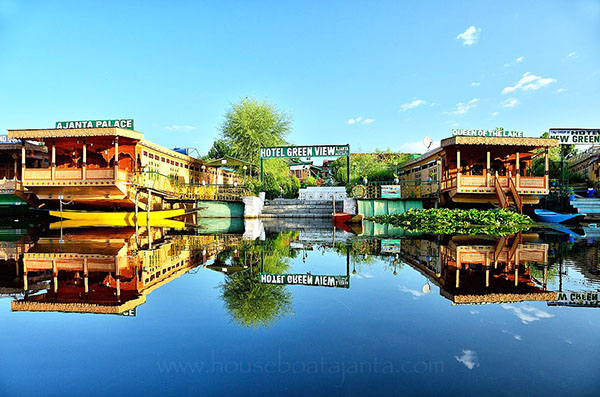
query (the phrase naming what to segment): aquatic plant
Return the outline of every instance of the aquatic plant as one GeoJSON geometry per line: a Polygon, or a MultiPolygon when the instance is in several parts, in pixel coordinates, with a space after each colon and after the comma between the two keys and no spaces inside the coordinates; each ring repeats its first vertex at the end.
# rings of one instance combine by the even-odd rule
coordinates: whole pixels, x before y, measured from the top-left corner
{"type": "Polygon", "coordinates": [[[529,229],[533,224],[532,219],[528,216],[504,209],[479,210],[475,209],[464,210],[458,209],[411,209],[403,213],[377,216],[366,219],[383,224],[389,224],[400,227],[409,232],[418,232],[436,234],[466,234],[473,235],[477,234],[498,235],[506,235],[529,229]]]}

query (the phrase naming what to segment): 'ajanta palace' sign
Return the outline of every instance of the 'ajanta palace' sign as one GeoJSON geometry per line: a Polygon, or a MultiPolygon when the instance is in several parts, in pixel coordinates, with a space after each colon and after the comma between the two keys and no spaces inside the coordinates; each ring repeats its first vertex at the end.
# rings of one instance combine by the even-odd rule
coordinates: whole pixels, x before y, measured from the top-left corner
{"type": "Polygon", "coordinates": [[[350,150],[349,145],[314,145],[312,146],[295,146],[273,147],[266,147],[260,148],[260,158],[263,159],[286,158],[307,157],[335,157],[350,156],[350,150]]]}
{"type": "Polygon", "coordinates": [[[93,120],[71,121],[60,121],[56,122],[56,129],[74,129],[97,128],[120,128],[125,129],[134,130],[134,119],[117,119],[115,120],[93,120]]]}

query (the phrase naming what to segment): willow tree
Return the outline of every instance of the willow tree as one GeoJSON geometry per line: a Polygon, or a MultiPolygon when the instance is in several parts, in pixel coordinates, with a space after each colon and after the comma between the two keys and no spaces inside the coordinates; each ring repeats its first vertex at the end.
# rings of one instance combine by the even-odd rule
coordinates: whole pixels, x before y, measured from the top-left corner
{"type": "Polygon", "coordinates": [[[264,147],[287,145],[286,139],[291,130],[291,120],[290,116],[279,110],[272,104],[265,101],[259,101],[255,98],[244,98],[240,103],[234,104],[226,114],[223,123],[220,128],[223,141],[228,145],[228,155],[257,165],[259,161],[259,148],[264,147]]]}

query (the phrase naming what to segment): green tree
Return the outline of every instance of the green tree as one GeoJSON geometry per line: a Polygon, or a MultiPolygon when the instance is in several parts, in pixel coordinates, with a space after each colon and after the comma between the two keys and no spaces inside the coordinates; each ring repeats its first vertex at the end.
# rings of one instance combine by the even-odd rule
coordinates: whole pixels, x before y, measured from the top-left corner
{"type": "Polygon", "coordinates": [[[247,98],[232,106],[225,116],[221,129],[222,140],[226,143],[230,155],[236,158],[258,164],[259,160],[259,149],[263,147],[287,145],[286,137],[291,130],[291,118],[285,113],[279,110],[272,104],[252,98],[247,98]]]}
{"type": "Polygon", "coordinates": [[[212,160],[222,158],[229,155],[229,148],[225,140],[221,139],[216,139],[205,157],[206,159],[210,159],[212,160]]]}

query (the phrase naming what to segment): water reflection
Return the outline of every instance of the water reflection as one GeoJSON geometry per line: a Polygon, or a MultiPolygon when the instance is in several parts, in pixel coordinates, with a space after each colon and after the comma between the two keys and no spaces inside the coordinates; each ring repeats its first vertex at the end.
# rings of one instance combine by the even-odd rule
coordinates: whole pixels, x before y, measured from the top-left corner
{"type": "Polygon", "coordinates": [[[62,236],[51,230],[47,232],[34,243],[20,242],[15,244],[14,254],[3,261],[2,282],[18,297],[11,304],[12,311],[51,311],[135,315],[135,309],[146,301],[146,297],[149,293],[194,268],[214,258],[218,252],[238,244],[241,237],[229,235],[206,235],[168,234],[164,228],[152,228],[136,232],[135,228],[84,228],[70,230],[62,236]]]}
{"type": "Polygon", "coordinates": [[[12,311],[47,311],[135,315],[137,306],[145,303],[148,293],[198,267],[224,274],[217,288],[230,319],[238,325],[254,328],[271,326],[281,318],[294,314],[293,285],[350,288],[350,277],[369,277],[360,270],[365,265],[383,267],[394,277],[403,266],[410,266],[426,277],[420,294],[430,293],[436,286],[441,296],[455,304],[471,304],[555,300],[557,291],[596,289],[600,281],[598,242],[594,239],[574,239],[551,233],[524,233],[498,238],[486,236],[406,236],[395,232],[387,236],[367,236],[325,227],[282,231],[279,226],[264,229],[263,225],[241,228],[237,225],[234,233],[202,234],[207,229],[131,228],[73,228],[63,229],[32,227],[4,232],[0,248],[0,294],[12,297],[12,311]],[[333,255],[329,268],[318,261],[325,255],[333,255]]]}

